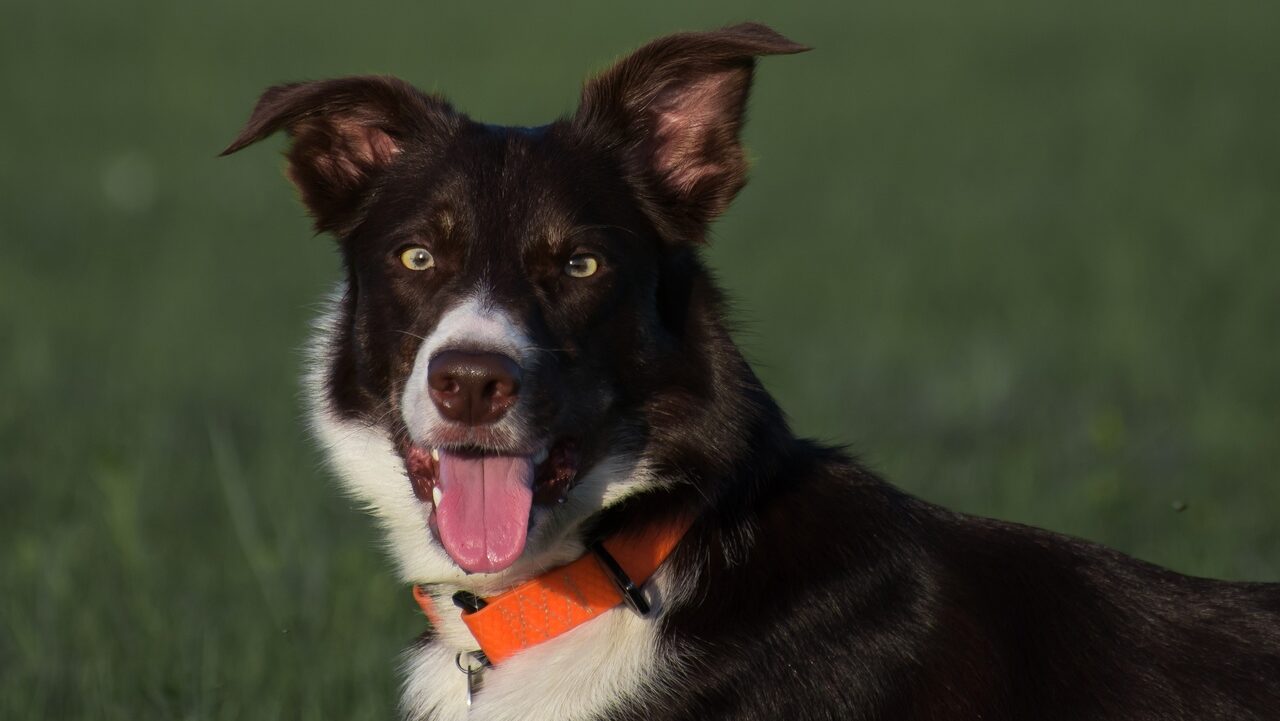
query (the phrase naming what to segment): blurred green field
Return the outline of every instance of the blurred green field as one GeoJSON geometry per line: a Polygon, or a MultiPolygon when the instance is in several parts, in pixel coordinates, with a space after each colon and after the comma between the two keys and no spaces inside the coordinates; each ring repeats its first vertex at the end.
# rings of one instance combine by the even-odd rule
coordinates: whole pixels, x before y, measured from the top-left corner
{"type": "Polygon", "coordinates": [[[1088,537],[1190,574],[1280,580],[1280,92],[1280,3],[911,1],[810,4],[713,3],[486,3],[483,11],[419,3],[314,4],[79,2],[5,4],[0,45],[0,601],[0,718],[382,719],[394,714],[396,653],[424,625],[381,554],[371,525],[338,494],[300,426],[296,379],[309,317],[338,270],[331,244],[313,236],[280,171],[279,139],[229,160],[214,160],[268,83],[370,71],[400,74],[488,121],[534,125],[571,110],[583,75],[656,34],[758,18],[819,50],[762,64],[747,137],[756,161],[753,182],[718,226],[710,258],[738,299],[743,342],[802,433],[848,444],[905,489],[950,506],[1088,537]]]}

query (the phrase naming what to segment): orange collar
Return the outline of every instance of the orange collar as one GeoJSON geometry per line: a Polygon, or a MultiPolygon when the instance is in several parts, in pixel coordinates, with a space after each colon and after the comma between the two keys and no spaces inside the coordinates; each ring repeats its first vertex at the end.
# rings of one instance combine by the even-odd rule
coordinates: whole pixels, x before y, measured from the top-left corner
{"type": "MultiPolygon", "coordinates": [[[[591,552],[566,565],[559,567],[492,598],[480,599],[461,593],[455,595],[455,603],[468,598],[474,610],[462,613],[461,617],[490,663],[501,663],[514,654],[562,634],[626,602],[644,616],[649,607],[640,590],[677,546],[692,522],[687,517],[669,525],[654,527],[638,534],[615,536],[593,547],[591,552]]],[[[414,585],[413,595],[427,618],[435,625],[439,626],[439,616],[430,595],[422,586],[414,585]]]]}

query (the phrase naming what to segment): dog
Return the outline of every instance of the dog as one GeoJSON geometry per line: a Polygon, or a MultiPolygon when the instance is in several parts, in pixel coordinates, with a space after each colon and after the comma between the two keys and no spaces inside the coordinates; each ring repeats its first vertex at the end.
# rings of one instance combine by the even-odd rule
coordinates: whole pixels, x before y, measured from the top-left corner
{"type": "Polygon", "coordinates": [[[739,133],[757,58],[807,50],[762,24],[744,24],[709,32],[675,34],[650,42],[586,83],[574,114],[541,127],[501,127],[475,122],[445,102],[391,77],[358,77],[276,86],[265,91],[227,155],[282,130],[288,134],[287,172],[319,230],[337,238],[346,272],[318,326],[309,386],[313,428],[344,485],[384,526],[399,572],[432,622],[404,659],[403,716],[412,719],[855,719],[960,721],[1280,719],[1280,585],[1189,578],[1080,539],[944,510],[894,488],[841,451],[797,438],[729,335],[723,298],[700,255],[709,226],[745,183],[747,164],[739,133]]]}

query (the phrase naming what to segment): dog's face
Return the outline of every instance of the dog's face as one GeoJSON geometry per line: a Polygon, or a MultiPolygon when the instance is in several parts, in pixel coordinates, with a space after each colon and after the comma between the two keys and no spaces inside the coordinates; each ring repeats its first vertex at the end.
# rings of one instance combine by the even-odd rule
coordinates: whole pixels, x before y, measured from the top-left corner
{"type": "Polygon", "coordinates": [[[469,120],[442,101],[390,78],[353,78],[272,88],[266,92],[230,153],[283,128],[290,134],[289,173],[321,229],[338,236],[348,276],[322,328],[313,380],[315,423],[349,488],[383,520],[408,580],[493,582],[566,560],[581,549],[575,533],[590,516],[655,483],[654,415],[669,412],[671,397],[702,393],[684,316],[702,273],[695,246],[746,179],[739,132],[755,57],[804,49],[761,26],[745,25],[711,33],[677,35],[651,43],[589,83],[574,117],[535,129],[493,127],[469,120]]]}
{"type": "Polygon", "coordinates": [[[458,566],[471,573],[493,573],[509,566],[522,554],[531,522],[543,522],[562,506],[579,472],[639,451],[634,421],[639,401],[630,390],[645,386],[645,368],[669,341],[656,311],[656,282],[662,247],[652,225],[627,201],[627,188],[563,127],[526,132],[461,123],[441,155],[398,165],[344,247],[350,273],[348,298],[354,330],[340,348],[347,373],[329,375],[330,397],[351,394],[340,408],[377,421],[401,455],[419,507],[431,533],[458,566]]]}

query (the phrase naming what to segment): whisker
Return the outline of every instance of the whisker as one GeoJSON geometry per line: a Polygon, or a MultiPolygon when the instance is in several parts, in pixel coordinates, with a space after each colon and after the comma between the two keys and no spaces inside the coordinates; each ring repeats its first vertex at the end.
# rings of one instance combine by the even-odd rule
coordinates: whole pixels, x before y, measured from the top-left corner
{"type": "MultiPolygon", "coordinates": [[[[546,347],[533,345],[526,345],[517,349],[522,352],[571,352],[571,349],[565,348],[546,347]]],[[[409,331],[396,329],[389,332],[401,334],[426,342],[427,338],[409,331]]]]}
{"type": "Polygon", "coordinates": [[[577,234],[597,230],[615,230],[623,232],[634,237],[637,235],[633,230],[620,226],[605,224],[599,225],[586,225],[576,226],[570,229],[565,235],[566,238],[572,237],[577,234]]]}

